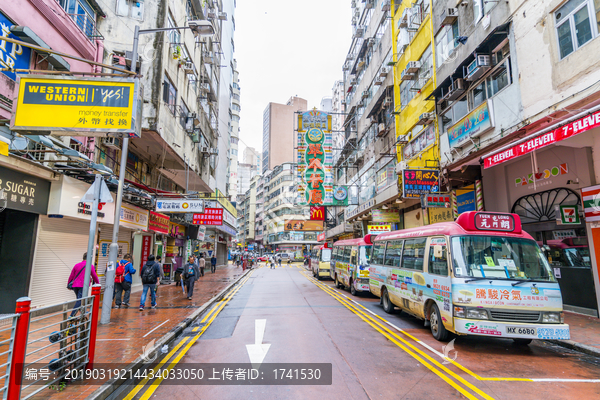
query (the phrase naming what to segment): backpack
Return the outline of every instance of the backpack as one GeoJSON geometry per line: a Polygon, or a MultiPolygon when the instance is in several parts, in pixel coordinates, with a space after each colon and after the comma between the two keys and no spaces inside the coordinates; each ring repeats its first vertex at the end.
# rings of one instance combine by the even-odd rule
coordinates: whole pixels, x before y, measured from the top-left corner
{"type": "Polygon", "coordinates": [[[184,274],[184,278],[187,279],[195,275],[195,271],[194,270],[193,265],[190,264],[188,267],[188,269],[184,274]]]}
{"type": "Polygon", "coordinates": [[[116,269],[115,276],[115,283],[122,283],[124,280],[125,271],[125,267],[127,263],[123,264],[123,261],[121,261],[116,269]]]}
{"type": "Polygon", "coordinates": [[[157,279],[154,273],[154,264],[146,264],[143,269],[141,279],[142,277],[142,283],[147,284],[155,284],[157,279]]]}

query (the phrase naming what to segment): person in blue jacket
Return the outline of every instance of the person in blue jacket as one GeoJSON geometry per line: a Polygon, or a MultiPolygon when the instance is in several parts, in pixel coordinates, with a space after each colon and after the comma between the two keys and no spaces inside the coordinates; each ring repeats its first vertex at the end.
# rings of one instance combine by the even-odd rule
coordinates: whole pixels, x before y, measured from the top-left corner
{"type": "Polygon", "coordinates": [[[136,273],[136,271],[133,267],[132,262],[132,257],[128,252],[118,264],[116,268],[114,285],[115,291],[115,308],[121,308],[121,306],[128,309],[132,282],[132,275],[136,273]],[[123,291],[124,292],[123,303],[121,300],[123,291]]]}

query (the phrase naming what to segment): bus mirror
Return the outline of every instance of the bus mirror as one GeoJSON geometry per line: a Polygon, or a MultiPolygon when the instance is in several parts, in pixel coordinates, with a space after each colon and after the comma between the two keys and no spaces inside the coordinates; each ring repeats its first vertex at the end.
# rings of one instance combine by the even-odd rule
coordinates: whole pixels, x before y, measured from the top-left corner
{"type": "Polygon", "coordinates": [[[441,245],[434,245],[433,248],[433,253],[435,258],[442,258],[443,256],[443,249],[441,245]]]}

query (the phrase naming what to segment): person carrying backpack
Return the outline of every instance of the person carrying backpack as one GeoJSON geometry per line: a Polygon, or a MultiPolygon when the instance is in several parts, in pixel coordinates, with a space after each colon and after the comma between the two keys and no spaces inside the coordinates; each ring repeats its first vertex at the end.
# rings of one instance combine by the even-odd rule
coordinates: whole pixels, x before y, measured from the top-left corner
{"type": "MultiPolygon", "coordinates": [[[[185,280],[185,286],[187,287],[188,295],[188,300],[192,300],[194,285],[195,281],[200,277],[200,272],[197,266],[194,261],[194,257],[190,256],[187,263],[184,268],[183,276],[185,280]]],[[[201,260],[203,261],[203,257],[201,260]]]]}
{"type": "Polygon", "coordinates": [[[118,264],[115,273],[114,287],[115,291],[115,308],[118,309],[122,306],[128,309],[132,282],[132,276],[136,271],[132,265],[132,257],[128,252],[118,264]],[[123,292],[124,292],[123,303],[121,300],[123,292]]]}
{"type": "Polygon", "coordinates": [[[151,308],[154,309],[156,308],[156,297],[155,288],[159,281],[160,275],[159,264],[155,262],[155,258],[152,254],[148,256],[148,260],[141,270],[141,277],[143,285],[143,290],[140,303],[140,311],[144,310],[148,289],[151,293],[151,308]]]}

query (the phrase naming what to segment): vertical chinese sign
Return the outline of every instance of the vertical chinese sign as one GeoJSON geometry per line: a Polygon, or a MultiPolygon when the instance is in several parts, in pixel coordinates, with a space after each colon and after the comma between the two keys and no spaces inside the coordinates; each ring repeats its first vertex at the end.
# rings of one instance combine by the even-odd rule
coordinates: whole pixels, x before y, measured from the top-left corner
{"type": "Polygon", "coordinates": [[[298,122],[298,177],[299,203],[303,205],[318,206],[332,204],[333,198],[332,146],[331,125],[331,116],[326,113],[314,109],[299,115],[298,122]]]}
{"type": "Polygon", "coordinates": [[[151,253],[151,244],[152,236],[146,235],[145,234],[142,238],[142,248],[141,257],[140,272],[143,265],[145,265],[148,260],[148,258],[151,253]]]}

